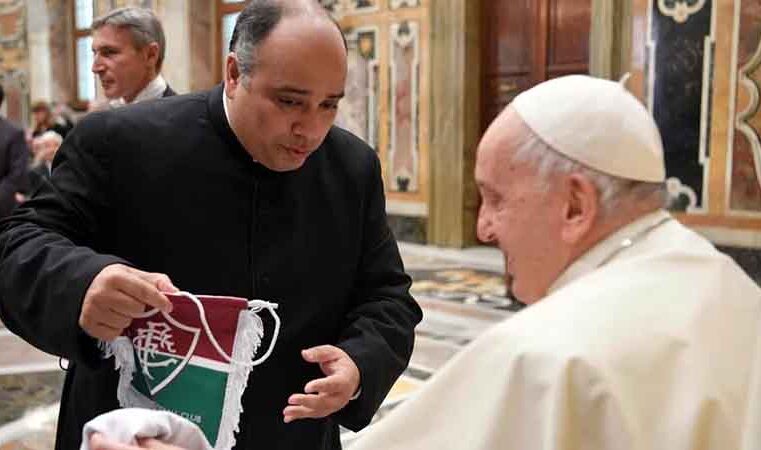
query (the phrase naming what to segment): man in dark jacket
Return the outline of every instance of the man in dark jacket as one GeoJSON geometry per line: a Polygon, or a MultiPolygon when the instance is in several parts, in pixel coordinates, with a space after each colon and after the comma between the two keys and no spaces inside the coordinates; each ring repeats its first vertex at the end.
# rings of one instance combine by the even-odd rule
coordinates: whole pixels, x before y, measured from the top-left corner
{"type": "Polygon", "coordinates": [[[113,360],[102,360],[96,341],[113,339],[147,307],[171,308],[164,292],[178,287],[190,292],[267,299],[278,303],[282,326],[275,350],[265,364],[253,368],[244,397],[237,448],[296,449],[340,449],[338,424],[356,431],[366,426],[409,360],[421,311],[408,292],[410,284],[386,219],[380,164],[374,151],[353,135],[332,125],[344,89],[347,55],[341,32],[315,1],[255,0],[240,13],[233,36],[223,85],[209,91],[87,115],[65,140],[56,157],[51,180],[3,226],[0,241],[0,315],[9,328],[43,350],[71,359],[62,400],[57,439],[57,449],[79,448],[83,424],[95,416],[118,407],[113,360]]]}
{"type": "Polygon", "coordinates": [[[137,7],[126,7],[113,10],[94,20],[92,24],[93,36],[93,61],[92,70],[99,78],[103,91],[113,107],[174,95],[174,91],[170,88],[161,73],[166,47],[165,37],[161,23],[151,10],[137,7]]]}
{"type": "MultiPolygon", "coordinates": [[[[16,194],[26,189],[27,169],[29,154],[23,130],[10,122],[6,118],[0,117],[0,218],[8,216],[17,204],[16,194]]],[[[0,85],[0,107],[4,99],[4,90],[0,85]]]]}

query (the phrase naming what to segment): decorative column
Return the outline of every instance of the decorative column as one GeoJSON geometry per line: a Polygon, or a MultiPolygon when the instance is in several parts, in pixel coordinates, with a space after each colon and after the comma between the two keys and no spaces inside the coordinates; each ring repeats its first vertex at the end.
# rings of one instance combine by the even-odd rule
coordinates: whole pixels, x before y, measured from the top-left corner
{"type": "Polygon", "coordinates": [[[590,51],[589,70],[591,75],[602,78],[617,80],[628,71],[631,48],[632,19],[631,10],[631,0],[592,0],[592,20],[590,36],[590,51]]]}
{"type": "Polygon", "coordinates": [[[428,230],[428,243],[441,246],[461,247],[477,243],[475,234],[478,204],[478,194],[473,175],[476,149],[479,138],[480,121],[480,2],[459,0],[437,0],[435,6],[431,8],[431,86],[430,155],[431,185],[428,230]]]}

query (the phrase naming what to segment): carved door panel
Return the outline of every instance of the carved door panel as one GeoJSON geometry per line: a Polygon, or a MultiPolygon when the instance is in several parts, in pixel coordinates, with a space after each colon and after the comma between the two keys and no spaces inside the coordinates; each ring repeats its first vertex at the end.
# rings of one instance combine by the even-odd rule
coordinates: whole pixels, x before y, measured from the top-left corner
{"type": "Polygon", "coordinates": [[[520,92],[548,79],[574,73],[588,73],[589,45],[589,36],[591,20],[591,0],[490,0],[483,2],[482,29],[484,33],[483,55],[482,126],[484,130],[499,112],[520,92]]]}

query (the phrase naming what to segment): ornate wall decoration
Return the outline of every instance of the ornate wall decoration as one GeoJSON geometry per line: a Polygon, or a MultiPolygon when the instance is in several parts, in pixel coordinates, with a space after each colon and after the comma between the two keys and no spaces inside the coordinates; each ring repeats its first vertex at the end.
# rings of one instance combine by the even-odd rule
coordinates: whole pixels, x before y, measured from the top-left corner
{"type": "Polygon", "coordinates": [[[377,51],[378,41],[378,27],[364,27],[345,32],[348,48],[348,69],[345,96],[341,103],[336,121],[338,125],[350,131],[364,140],[377,151],[378,147],[378,126],[379,120],[378,99],[380,94],[379,89],[379,67],[377,51]]]}
{"type": "Polygon", "coordinates": [[[419,101],[419,26],[417,22],[406,21],[404,22],[391,24],[390,43],[391,48],[390,69],[390,134],[388,160],[388,185],[391,191],[404,192],[417,192],[419,188],[419,147],[418,143],[419,127],[418,113],[419,101]]]}
{"type": "Polygon", "coordinates": [[[708,2],[698,10],[696,1],[689,2],[653,0],[650,7],[649,30],[649,44],[648,105],[661,131],[664,147],[667,177],[676,179],[671,186],[679,186],[678,191],[684,194],[688,189],[692,192],[682,196],[682,201],[674,202],[688,212],[706,212],[708,189],[708,173],[710,161],[709,147],[713,69],[715,20],[713,2],[708,2]],[[689,21],[674,20],[676,12],[681,2],[691,7],[692,14],[689,21]],[[662,6],[670,7],[664,15],[662,6]],[[685,198],[690,203],[684,204],[685,198]]]}
{"type": "Polygon", "coordinates": [[[761,141],[759,137],[761,133],[761,72],[761,6],[758,2],[737,0],[742,2],[736,10],[740,16],[735,18],[736,36],[736,63],[733,80],[736,95],[731,100],[734,104],[734,112],[729,122],[734,125],[729,156],[728,179],[729,187],[729,209],[733,212],[761,214],[761,141]]]}
{"type": "Polygon", "coordinates": [[[420,0],[391,0],[390,3],[391,9],[397,9],[405,7],[416,7],[420,6],[420,0]]]}
{"type": "Polygon", "coordinates": [[[5,91],[5,100],[2,107],[6,117],[19,125],[25,124],[28,116],[29,103],[28,62],[29,57],[26,30],[26,3],[22,0],[0,0],[0,45],[2,49],[0,53],[0,79],[5,91]]]}
{"type": "Polygon", "coordinates": [[[5,49],[25,47],[24,36],[25,38],[25,25],[24,4],[23,0],[5,0],[0,3],[0,45],[5,49]]]}
{"type": "Polygon", "coordinates": [[[706,4],[706,0],[658,0],[658,8],[661,14],[670,17],[677,23],[683,23],[687,21],[691,15],[693,15],[700,11],[706,4]]]}
{"type": "Polygon", "coordinates": [[[319,0],[319,3],[329,11],[335,18],[340,18],[348,14],[366,13],[376,11],[379,9],[378,0],[319,0]]]}

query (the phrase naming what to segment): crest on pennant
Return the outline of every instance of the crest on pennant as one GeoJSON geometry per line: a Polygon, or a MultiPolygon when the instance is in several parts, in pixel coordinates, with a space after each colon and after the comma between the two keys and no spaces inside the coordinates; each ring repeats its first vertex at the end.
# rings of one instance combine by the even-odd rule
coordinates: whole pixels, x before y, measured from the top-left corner
{"type": "Polygon", "coordinates": [[[169,315],[157,311],[151,316],[137,320],[130,337],[133,346],[135,360],[138,364],[133,383],[138,390],[152,397],[157,394],[174,380],[183,370],[190,360],[197,346],[202,329],[183,324],[169,315]]]}

